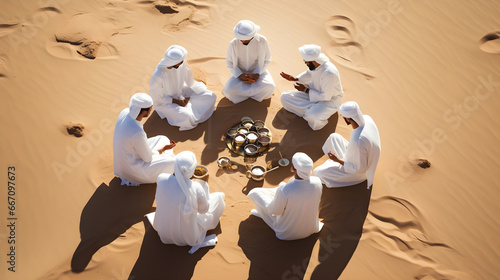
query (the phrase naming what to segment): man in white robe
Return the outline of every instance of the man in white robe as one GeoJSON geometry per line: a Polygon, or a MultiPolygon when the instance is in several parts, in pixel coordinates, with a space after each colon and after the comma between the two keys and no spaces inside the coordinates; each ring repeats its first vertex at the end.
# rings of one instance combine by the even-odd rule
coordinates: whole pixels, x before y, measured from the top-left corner
{"type": "Polygon", "coordinates": [[[323,164],[314,170],[315,175],[319,177],[326,186],[330,188],[337,187],[343,187],[358,184],[366,180],[368,189],[372,186],[375,172],[380,156],[381,147],[378,129],[373,120],[370,116],[362,114],[357,103],[352,101],[343,103],[339,111],[347,124],[352,126],[352,130],[349,142],[339,134],[335,133],[331,134],[325,143],[322,149],[329,159],[323,164]]]}
{"type": "Polygon", "coordinates": [[[189,151],[185,151],[178,154],[175,161],[175,174],[161,174],[158,178],[157,184],[156,199],[157,208],[152,225],[159,235],[161,240],[164,244],[175,244],[179,246],[189,245],[194,247],[190,253],[192,253],[203,244],[207,245],[215,245],[216,235],[205,236],[207,231],[215,228],[218,224],[223,211],[225,207],[224,199],[225,195],[221,192],[209,193],[209,188],[207,182],[199,179],[191,179],[194,173],[197,163],[194,153],[189,151]]]}
{"type": "Polygon", "coordinates": [[[257,33],[261,28],[249,20],[241,20],[233,30],[235,38],[229,44],[226,61],[229,70],[233,76],[227,82],[222,92],[223,95],[235,104],[250,98],[260,102],[271,97],[275,88],[274,80],[272,78],[267,69],[271,61],[271,55],[267,40],[264,36],[257,33]]]}
{"type": "Polygon", "coordinates": [[[209,91],[204,83],[195,81],[191,70],[185,60],[187,55],[187,50],[181,46],[175,45],[169,47],[165,53],[164,57],[159,63],[150,81],[149,91],[154,101],[155,108],[158,114],[162,119],[167,118],[168,123],[173,126],[178,126],[180,131],[188,130],[192,129],[209,118],[213,113],[215,109],[216,96],[213,92],[209,91]]]}
{"type": "Polygon", "coordinates": [[[326,126],[330,117],[336,113],[341,103],[341,99],[343,96],[343,91],[338,70],[321,51],[321,47],[316,45],[303,45],[299,50],[305,63],[309,69],[295,77],[283,72],[279,73],[285,80],[297,82],[294,86],[297,91],[286,91],[281,94],[281,102],[283,107],[287,110],[305,119],[313,130],[319,130],[326,126]]]}
{"type": "Polygon", "coordinates": [[[123,184],[131,186],[135,186],[146,183],[154,183],[159,174],[166,172],[173,172],[175,157],[172,149],[175,145],[175,141],[171,141],[165,136],[156,136],[148,139],[143,127],[141,120],[148,117],[152,113],[153,100],[147,93],[136,93],[130,100],[130,107],[122,110],[118,117],[114,133],[113,142],[114,164],[114,174],[121,178],[123,184]]]}
{"type": "Polygon", "coordinates": [[[305,238],[320,231],[323,225],[318,219],[319,205],[321,199],[322,187],[320,179],[314,176],[311,176],[313,165],[312,159],[304,153],[298,152],[292,158],[292,164],[291,168],[294,175],[287,183],[281,182],[277,188],[257,188],[253,189],[249,192],[248,196],[254,204],[256,208],[251,211],[252,214],[262,218],[275,232],[277,237],[282,240],[293,240],[305,238]]]}

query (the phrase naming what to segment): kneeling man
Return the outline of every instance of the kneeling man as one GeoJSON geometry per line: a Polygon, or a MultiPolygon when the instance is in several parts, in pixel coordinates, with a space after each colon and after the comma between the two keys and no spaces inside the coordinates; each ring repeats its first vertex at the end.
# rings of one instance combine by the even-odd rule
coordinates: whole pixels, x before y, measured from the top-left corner
{"type": "Polygon", "coordinates": [[[185,151],[178,154],[175,161],[175,170],[174,174],[161,174],[158,178],[157,184],[156,199],[157,208],[152,225],[158,233],[162,242],[166,244],[175,244],[179,246],[189,245],[194,247],[189,252],[193,253],[199,248],[205,246],[214,245],[217,240],[215,235],[206,236],[207,231],[215,228],[218,224],[225,206],[224,199],[225,195],[221,192],[209,193],[208,182],[197,179],[191,179],[197,166],[195,154],[189,151],[185,151]]]}
{"type": "Polygon", "coordinates": [[[311,176],[313,165],[312,159],[304,153],[298,152],[292,158],[292,164],[291,169],[294,175],[287,183],[281,182],[277,188],[256,188],[251,190],[248,196],[254,204],[256,208],[251,211],[252,214],[262,218],[275,232],[277,237],[282,240],[293,240],[305,238],[320,231],[323,225],[319,220],[318,214],[322,191],[322,185],[320,179],[314,176],[311,176]]]}
{"type": "Polygon", "coordinates": [[[170,140],[165,136],[156,136],[148,139],[143,127],[141,120],[148,117],[151,113],[153,109],[153,100],[147,93],[137,93],[131,97],[129,108],[124,109],[119,115],[115,128],[113,140],[114,168],[114,173],[122,179],[122,184],[133,186],[146,183],[155,183],[159,174],[167,172],[173,173],[175,157],[172,148],[175,147],[175,142],[170,140]]]}
{"type": "Polygon", "coordinates": [[[227,66],[232,76],[227,82],[222,92],[223,95],[235,104],[250,98],[260,102],[271,97],[275,88],[274,81],[267,70],[267,68],[271,61],[271,55],[267,40],[264,36],[257,33],[261,28],[249,20],[241,20],[233,30],[235,38],[229,44],[226,60],[227,66]]]}
{"type": "Polygon", "coordinates": [[[215,109],[216,96],[213,92],[209,91],[204,83],[194,81],[192,72],[185,60],[187,55],[187,50],[181,46],[173,45],[167,49],[163,58],[158,65],[150,81],[149,91],[154,101],[155,109],[161,118],[167,118],[168,123],[173,126],[178,126],[180,131],[188,130],[192,129],[209,118],[213,113],[215,109]]]}
{"type": "Polygon", "coordinates": [[[366,180],[368,189],[372,186],[375,172],[380,156],[381,147],[378,129],[371,117],[367,115],[362,115],[360,108],[356,102],[350,101],[345,103],[341,106],[339,111],[347,124],[353,127],[349,142],[339,134],[335,133],[331,134],[325,143],[322,149],[329,159],[323,164],[315,169],[314,174],[318,176],[325,185],[330,188],[335,187],[343,187],[358,184],[366,180]]]}
{"type": "Polygon", "coordinates": [[[326,126],[330,117],[336,113],[341,103],[341,98],[343,97],[343,93],[338,70],[321,51],[321,47],[314,45],[303,45],[299,50],[305,63],[309,69],[295,77],[283,72],[280,74],[284,79],[295,82],[296,91],[286,91],[281,94],[281,101],[283,108],[305,119],[313,130],[319,130],[326,126]]]}

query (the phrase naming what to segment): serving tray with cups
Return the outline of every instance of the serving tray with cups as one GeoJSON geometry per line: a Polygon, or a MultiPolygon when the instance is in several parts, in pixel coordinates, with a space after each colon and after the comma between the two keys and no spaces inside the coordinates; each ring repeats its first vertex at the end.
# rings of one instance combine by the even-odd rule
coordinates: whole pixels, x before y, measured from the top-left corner
{"type": "Polygon", "coordinates": [[[243,117],[238,124],[228,129],[224,138],[224,140],[229,150],[239,155],[249,157],[256,157],[260,156],[269,149],[269,145],[272,140],[272,136],[270,130],[266,127],[264,122],[259,120],[254,121],[248,117],[243,117]]]}

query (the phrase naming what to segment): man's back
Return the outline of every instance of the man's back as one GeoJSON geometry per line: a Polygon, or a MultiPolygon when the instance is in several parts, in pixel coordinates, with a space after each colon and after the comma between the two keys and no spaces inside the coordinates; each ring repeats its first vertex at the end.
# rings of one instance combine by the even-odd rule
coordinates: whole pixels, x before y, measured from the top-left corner
{"type": "Polygon", "coordinates": [[[365,125],[360,135],[368,155],[366,172],[368,183],[368,188],[372,185],[375,172],[379,159],[381,151],[381,143],[378,129],[375,123],[371,117],[367,115],[364,115],[365,125]]]}
{"type": "MultiPolygon", "coordinates": [[[[307,180],[293,179],[283,186],[278,188],[275,200],[280,204],[280,200],[284,199],[286,202],[285,207],[280,217],[277,219],[275,227],[276,236],[280,239],[287,240],[292,240],[304,238],[320,230],[320,224],[318,220],[319,204],[321,199],[322,187],[322,183],[318,177],[312,176],[307,180]]],[[[273,206],[273,202],[269,206],[271,213],[273,206]]]]}
{"type": "MultiPolygon", "coordinates": [[[[113,140],[113,149],[114,157],[115,175],[117,172],[115,171],[122,169],[123,164],[132,164],[136,161],[138,156],[136,150],[135,152],[134,144],[132,139],[138,134],[143,133],[142,129],[129,115],[129,110],[130,109],[126,108],[119,114],[115,128],[113,140]]],[[[120,176],[119,174],[116,175],[120,176]]]]}
{"type": "MultiPolygon", "coordinates": [[[[168,174],[162,174],[158,177],[156,199],[157,208],[154,223],[154,227],[158,232],[162,242],[166,244],[187,245],[193,246],[203,240],[205,236],[197,222],[198,211],[204,212],[208,209],[203,209],[204,211],[197,209],[187,216],[183,214],[186,197],[176,179],[174,175],[168,174]]],[[[193,182],[193,186],[198,202],[204,201],[203,206],[208,205],[207,195],[198,183],[193,182]]]]}

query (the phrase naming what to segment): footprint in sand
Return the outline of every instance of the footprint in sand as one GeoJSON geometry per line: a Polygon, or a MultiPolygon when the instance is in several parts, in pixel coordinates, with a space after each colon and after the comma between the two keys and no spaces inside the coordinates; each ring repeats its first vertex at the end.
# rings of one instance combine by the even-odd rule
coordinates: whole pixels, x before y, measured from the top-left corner
{"type": "Polygon", "coordinates": [[[6,78],[7,76],[8,69],[7,60],[7,56],[0,54],[0,78],[6,78]]]}
{"type": "Polygon", "coordinates": [[[156,15],[162,15],[163,19],[162,23],[163,25],[163,31],[166,33],[178,32],[189,26],[196,27],[201,27],[209,24],[211,20],[210,15],[210,4],[194,1],[168,0],[163,0],[161,1],[140,1],[138,3],[147,7],[156,15]]]}
{"type": "Polygon", "coordinates": [[[374,243],[385,252],[401,260],[414,264],[417,268],[414,279],[469,279],[469,276],[462,272],[448,268],[447,265],[441,264],[434,258],[436,250],[448,250],[447,254],[457,254],[451,247],[444,243],[430,241],[428,235],[425,231],[423,223],[425,220],[421,212],[411,203],[407,200],[390,196],[386,196],[378,198],[372,199],[364,230],[365,237],[374,243]]]}
{"type": "Polygon", "coordinates": [[[20,24],[18,23],[14,23],[10,24],[0,24],[0,38],[5,36],[11,33],[16,30],[17,26],[18,28],[20,24]]]}
{"type": "Polygon", "coordinates": [[[326,49],[326,53],[336,64],[341,65],[347,68],[364,75],[366,79],[371,79],[375,77],[374,72],[366,67],[362,63],[364,59],[363,54],[363,46],[354,39],[356,36],[356,28],[354,22],[348,17],[340,15],[336,15],[331,17],[327,20],[325,25],[327,33],[328,33],[332,40],[330,44],[326,49]]]}
{"type": "Polygon", "coordinates": [[[479,48],[483,51],[487,53],[494,54],[500,54],[500,31],[495,31],[487,34],[480,39],[479,44],[479,48]]]}
{"type": "Polygon", "coordinates": [[[55,33],[54,39],[48,41],[46,45],[48,52],[55,56],[60,58],[79,59],[112,58],[117,58],[119,53],[118,49],[111,43],[112,37],[121,34],[126,34],[130,26],[126,26],[111,15],[106,14],[106,11],[101,14],[77,14],[71,17],[62,28],[55,33]]]}

